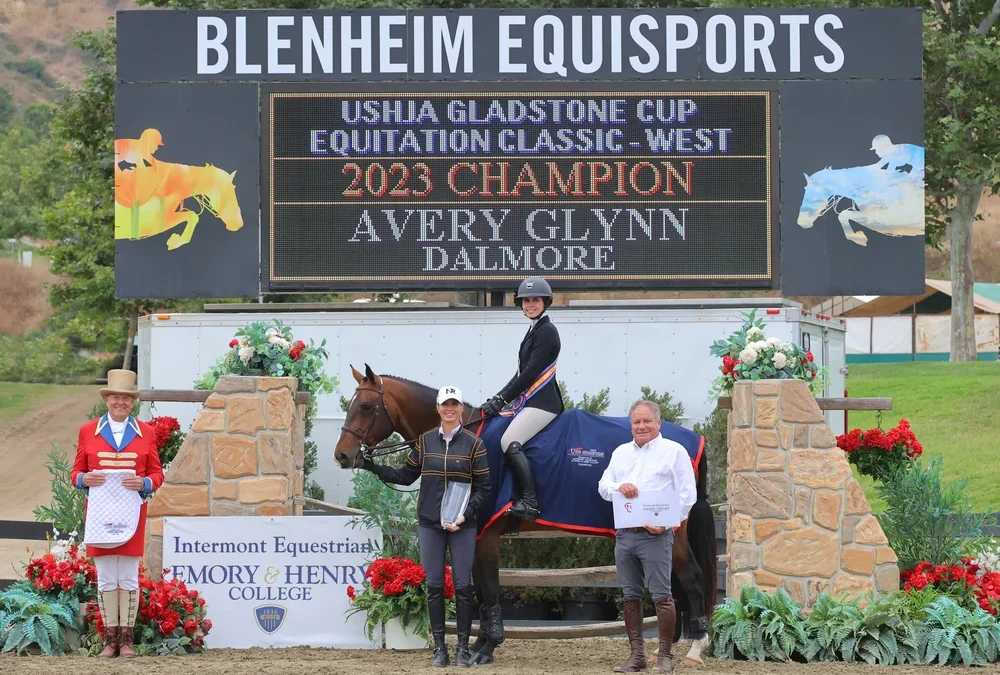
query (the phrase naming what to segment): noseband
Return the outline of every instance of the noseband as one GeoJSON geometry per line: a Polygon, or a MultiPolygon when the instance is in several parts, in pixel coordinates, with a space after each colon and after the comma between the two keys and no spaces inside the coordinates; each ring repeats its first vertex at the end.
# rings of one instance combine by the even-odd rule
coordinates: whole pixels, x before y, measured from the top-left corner
{"type": "Polygon", "coordinates": [[[383,389],[381,383],[378,388],[360,386],[356,389],[356,393],[362,391],[371,391],[378,394],[378,400],[375,406],[375,411],[363,433],[360,433],[355,430],[345,426],[342,430],[359,439],[362,456],[364,460],[371,460],[373,456],[374,447],[369,446],[366,439],[372,431],[379,416],[380,411],[384,409],[394,432],[395,426],[389,416],[387,407],[385,405],[383,389]]]}

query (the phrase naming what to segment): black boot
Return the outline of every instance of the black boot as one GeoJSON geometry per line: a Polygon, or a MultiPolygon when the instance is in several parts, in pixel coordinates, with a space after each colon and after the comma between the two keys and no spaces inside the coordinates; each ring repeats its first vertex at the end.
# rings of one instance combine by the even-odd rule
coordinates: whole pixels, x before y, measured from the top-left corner
{"type": "Polygon", "coordinates": [[[444,589],[428,586],[427,597],[427,602],[431,635],[434,643],[434,655],[430,665],[434,667],[442,667],[450,665],[445,643],[445,606],[444,589]]]}
{"type": "Polygon", "coordinates": [[[508,511],[509,515],[528,521],[534,521],[540,513],[536,499],[535,484],[531,467],[529,461],[522,451],[520,443],[514,442],[507,448],[506,455],[514,474],[515,478],[521,489],[521,497],[508,511]]]}
{"type": "Polygon", "coordinates": [[[456,589],[456,614],[457,646],[455,659],[456,665],[467,667],[472,665],[472,659],[468,644],[471,631],[473,600],[471,585],[460,589],[456,589]]]}

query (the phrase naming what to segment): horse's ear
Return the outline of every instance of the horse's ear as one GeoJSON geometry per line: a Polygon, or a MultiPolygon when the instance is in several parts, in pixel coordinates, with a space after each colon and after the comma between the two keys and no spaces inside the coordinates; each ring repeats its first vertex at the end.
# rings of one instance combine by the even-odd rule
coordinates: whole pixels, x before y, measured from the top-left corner
{"type": "Polygon", "coordinates": [[[229,174],[231,179],[234,180],[237,172],[235,169],[231,174],[229,174]]]}
{"type": "Polygon", "coordinates": [[[364,376],[351,365],[352,374],[357,383],[360,385],[364,378],[364,376]]]}
{"type": "Polygon", "coordinates": [[[808,184],[810,180],[810,176],[806,173],[803,173],[803,175],[806,180],[807,184],[808,184]]]}
{"type": "Polygon", "coordinates": [[[365,367],[365,377],[371,382],[375,382],[377,376],[366,362],[365,367]]]}

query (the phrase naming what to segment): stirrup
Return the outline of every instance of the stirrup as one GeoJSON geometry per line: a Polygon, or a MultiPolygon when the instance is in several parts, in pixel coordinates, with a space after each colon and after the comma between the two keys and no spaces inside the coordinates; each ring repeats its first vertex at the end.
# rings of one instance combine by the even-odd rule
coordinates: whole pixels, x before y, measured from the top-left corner
{"type": "Polygon", "coordinates": [[[507,511],[506,513],[511,516],[519,519],[532,522],[535,521],[540,514],[540,510],[536,507],[524,505],[524,502],[519,500],[512,505],[507,511]]]}

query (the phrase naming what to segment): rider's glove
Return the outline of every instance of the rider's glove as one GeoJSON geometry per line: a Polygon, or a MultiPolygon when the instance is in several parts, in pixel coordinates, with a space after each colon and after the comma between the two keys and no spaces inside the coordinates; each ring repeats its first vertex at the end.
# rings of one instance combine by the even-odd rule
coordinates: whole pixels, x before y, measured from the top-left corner
{"type": "Polygon", "coordinates": [[[493,397],[481,406],[484,417],[490,417],[496,415],[502,410],[506,403],[499,394],[493,397]]]}

